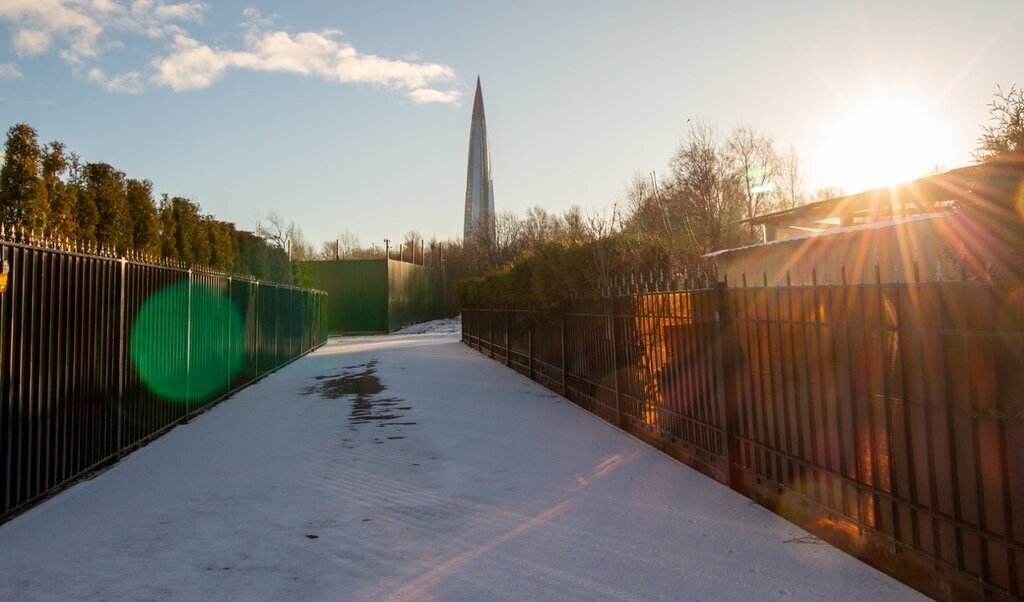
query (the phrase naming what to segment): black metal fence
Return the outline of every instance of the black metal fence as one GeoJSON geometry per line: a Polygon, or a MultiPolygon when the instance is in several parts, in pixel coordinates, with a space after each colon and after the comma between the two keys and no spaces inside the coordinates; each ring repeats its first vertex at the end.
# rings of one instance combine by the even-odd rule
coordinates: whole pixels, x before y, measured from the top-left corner
{"type": "Polygon", "coordinates": [[[236,276],[59,248],[53,244],[19,238],[0,241],[0,258],[10,266],[8,289],[0,295],[0,522],[70,482],[155,437],[233,391],[320,345],[325,339],[323,293],[236,276]]]}
{"type": "Polygon", "coordinates": [[[686,290],[566,301],[558,311],[544,313],[513,307],[463,310],[463,341],[515,369],[925,593],[940,599],[1021,598],[1024,584],[1024,287],[981,282],[821,284],[812,276],[810,283],[777,287],[712,285],[686,290]]]}

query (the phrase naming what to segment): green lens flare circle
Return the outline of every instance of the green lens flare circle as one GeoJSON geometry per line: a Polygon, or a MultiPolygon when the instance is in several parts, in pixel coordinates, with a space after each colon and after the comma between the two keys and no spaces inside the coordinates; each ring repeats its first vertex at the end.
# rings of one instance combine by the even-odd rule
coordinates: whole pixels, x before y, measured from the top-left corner
{"type": "Polygon", "coordinates": [[[244,324],[237,306],[229,297],[206,285],[184,281],[166,286],[146,299],[136,315],[130,338],[130,355],[137,374],[150,391],[165,399],[178,402],[205,401],[227,392],[233,375],[244,366],[244,324]]]}

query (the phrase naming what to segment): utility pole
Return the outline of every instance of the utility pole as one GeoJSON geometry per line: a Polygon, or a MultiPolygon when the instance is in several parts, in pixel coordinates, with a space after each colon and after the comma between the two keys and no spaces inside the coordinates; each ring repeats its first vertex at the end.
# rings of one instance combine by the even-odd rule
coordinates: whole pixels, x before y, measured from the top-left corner
{"type": "Polygon", "coordinates": [[[390,239],[384,239],[385,245],[385,255],[386,259],[390,259],[390,239]]]}

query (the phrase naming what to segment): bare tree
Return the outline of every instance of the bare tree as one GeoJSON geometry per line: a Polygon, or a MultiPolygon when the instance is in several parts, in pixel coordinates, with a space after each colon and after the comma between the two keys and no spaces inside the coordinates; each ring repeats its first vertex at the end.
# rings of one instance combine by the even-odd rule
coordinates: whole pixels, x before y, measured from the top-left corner
{"type": "Polygon", "coordinates": [[[290,259],[297,261],[305,261],[315,259],[317,254],[313,243],[306,240],[305,236],[300,227],[290,221],[287,233],[288,249],[290,259]]]}
{"type": "Polygon", "coordinates": [[[312,243],[306,240],[301,228],[293,222],[288,221],[276,211],[271,211],[266,215],[259,219],[256,226],[256,234],[270,245],[289,253],[289,259],[300,261],[313,259],[317,257],[316,249],[312,243]]]}
{"type": "Polygon", "coordinates": [[[522,223],[515,214],[509,211],[502,211],[496,215],[495,224],[494,262],[499,265],[516,259],[523,250],[523,244],[522,223]]]}
{"type": "Polygon", "coordinates": [[[604,238],[616,232],[617,224],[617,215],[613,208],[610,212],[606,209],[603,210],[595,210],[587,212],[584,226],[586,230],[586,236],[588,240],[596,240],[604,238]]]}
{"type": "Polygon", "coordinates": [[[651,230],[647,211],[653,191],[652,181],[639,171],[635,171],[630,179],[626,184],[620,197],[626,216],[626,220],[630,223],[631,227],[641,232],[651,230]]]}
{"type": "Polygon", "coordinates": [[[280,249],[286,249],[288,238],[288,224],[284,217],[275,211],[271,211],[264,216],[258,218],[255,230],[257,236],[261,238],[269,244],[280,249]]]}
{"type": "Polygon", "coordinates": [[[989,105],[989,110],[991,125],[983,127],[983,133],[978,142],[978,147],[974,154],[975,160],[985,161],[1005,155],[1024,153],[1024,88],[1018,88],[1014,85],[1006,92],[998,85],[995,97],[989,105]]]}
{"type": "Polygon", "coordinates": [[[821,187],[815,190],[813,197],[814,201],[820,201],[833,199],[841,197],[845,195],[844,191],[841,187],[827,186],[825,187],[821,187]]]}
{"type": "Polygon", "coordinates": [[[760,134],[748,126],[740,126],[733,131],[725,147],[727,158],[741,184],[741,190],[745,202],[743,219],[748,219],[771,211],[775,197],[776,182],[780,172],[780,159],[771,138],[760,134]]]}
{"type": "Polygon", "coordinates": [[[574,205],[564,212],[561,221],[561,230],[564,238],[569,241],[578,243],[583,242],[589,239],[587,225],[587,220],[582,210],[578,205],[574,205]]]}
{"type": "Polygon", "coordinates": [[[534,249],[546,241],[562,239],[563,235],[563,226],[558,218],[541,207],[535,206],[528,209],[522,223],[523,237],[526,249],[534,249]]]}
{"type": "Polygon", "coordinates": [[[738,230],[732,223],[743,217],[745,200],[741,183],[718,147],[716,134],[712,126],[703,121],[697,120],[691,124],[687,137],[680,145],[670,162],[672,176],[669,185],[672,205],[684,232],[689,253],[702,254],[743,241],[738,230]]]}
{"type": "Polygon", "coordinates": [[[804,191],[804,178],[799,166],[799,158],[795,148],[791,145],[788,152],[780,157],[780,165],[778,177],[778,196],[777,209],[790,209],[801,205],[805,202],[804,191]]]}
{"type": "Polygon", "coordinates": [[[640,233],[649,233],[670,238],[674,235],[673,222],[670,209],[663,194],[662,196],[654,172],[646,175],[635,171],[620,197],[626,213],[621,223],[624,229],[640,233]]]}
{"type": "Polygon", "coordinates": [[[327,260],[338,259],[350,259],[362,254],[364,250],[360,247],[358,236],[350,232],[342,232],[333,240],[322,243],[320,252],[318,258],[327,260]]]}
{"type": "Polygon", "coordinates": [[[411,230],[405,234],[403,242],[403,250],[399,253],[407,261],[415,263],[415,259],[418,254],[421,253],[420,247],[424,237],[416,230],[411,230]]]}

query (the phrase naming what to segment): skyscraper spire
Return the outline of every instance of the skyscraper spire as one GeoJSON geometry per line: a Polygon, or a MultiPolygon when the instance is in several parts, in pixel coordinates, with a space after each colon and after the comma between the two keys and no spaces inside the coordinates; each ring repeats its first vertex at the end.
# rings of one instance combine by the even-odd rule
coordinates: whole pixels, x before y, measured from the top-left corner
{"type": "Polygon", "coordinates": [[[495,218],[493,185],[491,173],[490,156],[487,140],[484,110],[480,80],[478,75],[472,111],[470,134],[465,203],[464,241],[486,240],[488,244],[493,244],[495,232],[495,218]]]}

